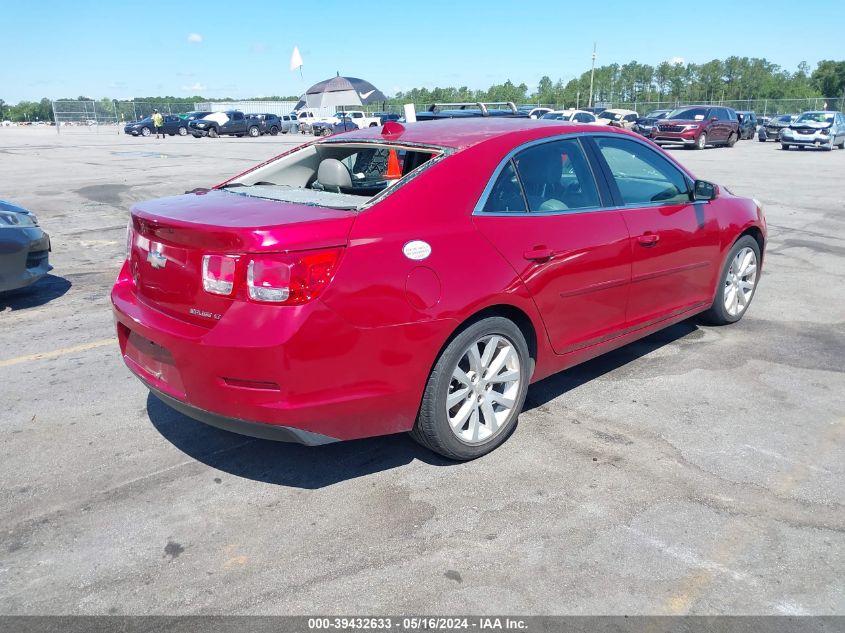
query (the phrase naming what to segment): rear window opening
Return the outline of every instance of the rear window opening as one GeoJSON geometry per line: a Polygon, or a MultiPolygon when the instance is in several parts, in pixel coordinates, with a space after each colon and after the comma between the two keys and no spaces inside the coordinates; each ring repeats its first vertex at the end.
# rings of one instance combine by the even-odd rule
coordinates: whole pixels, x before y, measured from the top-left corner
{"type": "Polygon", "coordinates": [[[408,181],[423,167],[445,154],[444,149],[384,143],[329,142],[308,145],[232,180],[220,187],[236,194],[280,201],[345,209],[360,209],[388,194],[390,190],[408,181]]]}

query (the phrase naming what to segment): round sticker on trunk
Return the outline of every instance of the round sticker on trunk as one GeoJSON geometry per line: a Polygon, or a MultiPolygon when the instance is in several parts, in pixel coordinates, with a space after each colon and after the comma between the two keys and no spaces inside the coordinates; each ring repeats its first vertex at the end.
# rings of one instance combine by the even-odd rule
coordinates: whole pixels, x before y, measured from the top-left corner
{"type": "Polygon", "coordinates": [[[407,243],[403,246],[403,253],[409,259],[418,261],[426,259],[431,254],[432,250],[431,246],[427,242],[419,240],[414,240],[407,243]]]}

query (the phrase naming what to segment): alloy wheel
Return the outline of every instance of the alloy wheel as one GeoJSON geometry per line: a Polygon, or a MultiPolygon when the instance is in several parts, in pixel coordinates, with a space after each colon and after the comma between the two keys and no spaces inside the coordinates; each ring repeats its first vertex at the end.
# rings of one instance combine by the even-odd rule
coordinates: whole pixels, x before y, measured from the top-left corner
{"type": "Polygon", "coordinates": [[[733,317],[737,317],[744,312],[751,300],[755,289],[757,274],[757,258],[755,253],[751,248],[745,247],[738,251],[732,260],[724,282],[723,302],[726,312],[733,317]]]}
{"type": "Polygon", "coordinates": [[[475,341],[465,350],[453,372],[449,383],[446,400],[446,410],[449,426],[457,438],[466,444],[475,445],[488,441],[505,427],[513,412],[519,392],[521,371],[519,356],[512,342],[501,335],[490,335],[475,341]]]}

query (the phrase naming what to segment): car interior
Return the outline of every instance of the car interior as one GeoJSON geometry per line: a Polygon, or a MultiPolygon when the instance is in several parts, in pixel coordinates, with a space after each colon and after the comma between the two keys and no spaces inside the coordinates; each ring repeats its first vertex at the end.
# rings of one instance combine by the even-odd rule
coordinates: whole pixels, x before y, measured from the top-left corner
{"type": "Polygon", "coordinates": [[[242,195],[340,208],[359,208],[433,159],[442,155],[442,150],[369,143],[322,143],[309,145],[246,174],[222,187],[242,195]]]}

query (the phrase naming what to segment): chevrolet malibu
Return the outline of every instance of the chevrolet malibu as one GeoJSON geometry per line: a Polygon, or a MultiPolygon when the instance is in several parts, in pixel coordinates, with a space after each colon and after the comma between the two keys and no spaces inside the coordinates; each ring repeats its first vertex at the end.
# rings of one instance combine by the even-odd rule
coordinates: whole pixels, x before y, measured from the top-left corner
{"type": "Polygon", "coordinates": [[[408,431],[422,444],[451,459],[476,459],[501,444],[514,429],[529,384],[699,313],[716,325],[737,322],[747,311],[760,277],[767,228],[760,204],[695,177],[653,143],[622,129],[551,121],[479,118],[408,124],[391,123],[315,141],[278,156],[208,190],[139,204],[132,211],[128,231],[128,254],[112,292],[120,349],[126,365],[165,403],[196,420],[248,435],[316,444],[408,431]]]}

